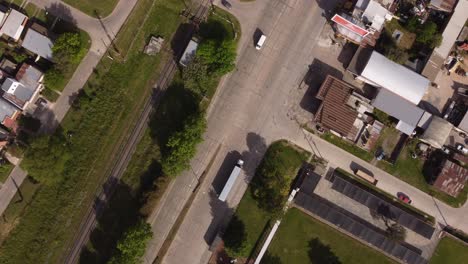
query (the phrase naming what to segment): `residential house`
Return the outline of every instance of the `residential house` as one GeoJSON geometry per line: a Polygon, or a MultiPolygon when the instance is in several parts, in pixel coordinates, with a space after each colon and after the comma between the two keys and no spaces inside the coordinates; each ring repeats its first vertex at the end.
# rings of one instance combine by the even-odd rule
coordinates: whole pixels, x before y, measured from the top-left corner
{"type": "Polygon", "coordinates": [[[463,189],[465,185],[468,180],[468,169],[465,168],[453,161],[446,160],[441,163],[440,172],[434,177],[436,177],[432,184],[436,188],[456,198],[463,189]]]}
{"type": "Polygon", "coordinates": [[[337,34],[352,42],[365,46],[375,46],[377,39],[378,39],[386,21],[390,21],[393,16],[392,11],[395,7],[392,0],[358,0],[351,14],[342,13],[336,14],[332,17],[332,21],[335,22],[335,26],[337,34]]]}
{"type": "Polygon", "coordinates": [[[50,61],[52,60],[52,51],[53,43],[49,36],[47,29],[37,23],[33,23],[28,29],[24,38],[21,44],[21,46],[33,54],[37,55],[36,62],[41,57],[46,59],[50,61]]]}
{"type": "Polygon", "coordinates": [[[42,87],[42,82],[44,75],[41,71],[34,67],[28,64],[23,63],[16,75],[16,79],[11,78],[7,78],[2,85],[3,94],[2,97],[10,102],[19,108],[19,109],[24,110],[32,98],[33,98],[38,94],[42,87]]]}
{"type": "Polygon", "coordinates": [[[1,70],[6,73],[10,75],[14,75],[16,71],[17,67],[17,64],[10,60],[5,57],[4,56],[0,62],[0,70],[1,70]]]}
{"type": "Polygon", "coordinates": [[[16,119],[17,121],[17,119],[21,113],[20,109],[19,109],[4,99],[0,97],[0,123],[4,126],[14,131],[16,130],[17,126],[16,119]]]}
{"type": "Polygon", "coordinates": [[[468,18],[468,0],[459,0],[451,17],[442,35],[443,38],[440,46],[435,48],[432,53],[421,74],[426,77],[433,82],[434,82],[446,59],[450,53],[460,33],[463,29],[466,22],[468,18]]]}
{"type": "Polygon", "coordinates": [[[5,21],[8,14],[8,9],[9,11],[8,7],[4,6],[5,5],[0,5],[0,27],[2,26],[5,21]]]}
{"type": "Polygon", "coordinates": [[[28,20],[28,17],[25,15],[16,10],[12,9],[11,9],[9,13],[8,13],[4,23],[3,24],[0,28],[0,34],[1,36],[5,36],[12,39],[16,42],[19,40],[25,27],[28,20]]]}
{"type": "Polygon", "coordinates": [[[373,108],[367,99],[354,92],[354,87],[349,84],[330,75],[328,75],[318,91],[316,98],[322,101],[315,116],[315,122],[321,124],[324,128],[328,129],[337,134],[346,138],[351,141],[356,142],[359,136],[368,122],[369,116],[365,113],[372,113],[373,108]]]}

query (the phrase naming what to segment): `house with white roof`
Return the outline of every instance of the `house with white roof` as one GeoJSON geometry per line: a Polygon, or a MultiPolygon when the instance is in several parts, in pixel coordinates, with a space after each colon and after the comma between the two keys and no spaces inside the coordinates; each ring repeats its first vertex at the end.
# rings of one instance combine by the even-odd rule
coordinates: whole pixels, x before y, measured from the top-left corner
{"type": "Polygon", "coordinates": [[[8,13],[4,23],[1,25],[0,30],[0,34],[1,36],[5,36],[14,40],[15,42],[19,40],[29,18],[25,15],[16,10],[12,9],[11,9],[9,13],[8,13]]]}

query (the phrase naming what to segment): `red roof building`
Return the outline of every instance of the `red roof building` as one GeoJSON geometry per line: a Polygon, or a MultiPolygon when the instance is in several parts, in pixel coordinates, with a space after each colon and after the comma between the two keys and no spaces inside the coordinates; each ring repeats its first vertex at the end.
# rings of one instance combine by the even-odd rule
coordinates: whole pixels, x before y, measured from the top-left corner
{"type": "Polygon", "coordinates": [[[468,169],[461,166],[456,163],[449,160],[445,160],[442,164],[441,172],[438,175],[436,179],[433,184],[433,186],[442,191],[454,197],[457,197],[459,193],[464,189],[465,184],[468,180],[468,169]]]}

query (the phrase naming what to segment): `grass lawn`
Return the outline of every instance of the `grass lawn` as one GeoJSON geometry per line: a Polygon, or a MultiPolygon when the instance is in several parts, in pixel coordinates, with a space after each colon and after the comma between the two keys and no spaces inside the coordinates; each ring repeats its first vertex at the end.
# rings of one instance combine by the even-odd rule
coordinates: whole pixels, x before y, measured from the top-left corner
{"type": "Polygon", "coordinates": [[[468,259],[468,247],[462,243],[450,237],[442,238],[437,247],[430,260],[430,264],[453,264],[466,263],[468,259]]]}
{"type": "Polygon", "coordinates": [[[10,203],[3,213],[3,217],[0,220],[0,246],[4,240],[12,229],[18,224],[22,215],[31,202],[36,192],[40,185],[34,182],[31,178],[27,177],[23,182],[19,188],[19,190],[12,199],[10,203]]]}
{"type": "MultiPolygon", "coordinates": [[[[72,157],[66,165],[60,179],[48,185],[42,184],[30,205],[24,212],[20,222],[5,241],[0,248],[0,263],[38,263],[43,262],[60,263],[81,222],[83,216],[92,204],[105,176],[129,130],[136,122],[135,116],[140,114],[143,102],[150,96],[153,84],[158,79],[161,68],[160,62],[169,54],[163,53],[159,56],[151,57],[141,53],[143,45],[134,45],[134,50],[124,63],[103,58],[88,81],[80,98],[67,114],[61,125],[61,129],[53,136],[59,140],[65,135],[73,133],[73,139],[69,142],[70,148],[67,154],[72,157]]],[[[156,31],[168,40],[176,30],[181,18],[179,14],[184,7],[182,1],[172,0],[156,1],[153,9],[146,9],[150,14],[146,24],[134,26],[142,29],[136,37],[143,38],[156,31]]],[[[125,217],[112,217],[105,230],[110,232],[129,220],[125,217]]],[[[128,185],[123,185],[115,192],[120,194],[119,198],[131,193],[128,185]]],[[[101,262],[105,262],[107,254],[114,248],[111,243],[103,251],[103,255],[98,254],[101,262]]],[[[113,233],[107,239],[119,238],[120,233],[113,233]]],[[[133,200],[126,204],[131,210],[133,200]]],[[[112,204],[119,208],[119,200],[112,204]]],[[[136,32],[136,28],[125,31],[136,32]]]]}
{"type": "Polygon", "coordinates": [[[404,147],[395,164],[393,165],[385,161],[378,161],[377,166],[396,177],[427,193],[444,202],[454,207],[459,207],[463,205],[467,199],[468,188],[466,188],[455,198],[436,189],[427,183],[423,174],[423,169],[424,161],[418,158],[416,159],[411,158],[411,153],[416,147],[417,142],[414,140],[404,147]]]}
{"type": "Polygon", "coordinates": [[[373,158],[373,153],[371,153],[363,149],[359,148],[359,147],[348,142],[344,139],[342,139],[330,133],[326,132],[321,137],[325,140],[335,145],[352,154],[364,160],[370,162],[373,158]]]}
{"type": "Polygon", "coordinates": [[[3,183],[8,177],[11,171],[12,171],[14,167],[15,166],[7,161],[5,161],[5,164],[1,165],[0,166],[0,183],[3,183]]]}
{"type": "Polygon", "coordinates": [[[45,89],[41,91],[41,95],[43,95],[48,101],[53,102],[54,102],[59,98],[60,94],[55,90],[51,89],[47,87],[45,89]]]}
{"type": "Polygon", "coordinates": [[[72,6],[93,17],[98,17],[98,16],[102,18],[106,17],[111,14],[111,13],[119,1],[120,0],[101,0],[97,1],[89,0],[62,0],[66,3],[72,6]]]}
{"type": "Polygon", "coordinates": [[[387,31],[389,35],[393,36],[394,32],[397,30],[403,34],[400,39],[400,40],[397,44],[397,46],[401,48],[406,50],[411,49],[412,46],[416,38],[416,34],[410,32],[404,28],[399,24],[398,20],[394,19],[392,19],[392,20],[386,23],[384,29],[387,31]]]}
{"type": "Polygon", "coordinates": [[[375,145],[377,150],[378,147],[382,147],[382,148],[387,156],[391,154],[396,145],[397,144],[400,137],[400,132],[394,128],[392,127],[385,126],[380,135],[375,145]]]}
{"type": "Polygon", "coordinates": [[[279,228],[267,252],[269,256],[280,258],[281,263],[306,263],[321,264],[332,258],[337,258],[342,263],[350,264],[373,263],[395,263],[384,255],[373,249],[363,244],[316,220],[295,208],[291,208],[283,219],[279,228]]]}
{"type": "MultiPolygon", "coordinates": [[[[270,145],[261,163],[257,169],[256,174],[250,186],[246,191],[237,209],[233,218],[224,235],[224,240],[227,252],[233,257],[238,257],[245,258],[249,257],[256,248],[259,240],[268,228],[269,221],[274,218],[274,214],[262,207],[263,199],[252,196],[254,192],[262,193],[266,191],[255,186],[262,183],[262,173],[267,174],[267,171],[274,172],[285,176],[280,182],[288,186],[284,186],[285,193],[276,193],[276,195],[282,197],[282,202],[286,201],[289,191],[291,182],[295,177],[304,160],[308,158],[311,154],[284,140],[274,142],[270,145]]],[[[275,185],[273,179],[269,185],[275,185]]]]}

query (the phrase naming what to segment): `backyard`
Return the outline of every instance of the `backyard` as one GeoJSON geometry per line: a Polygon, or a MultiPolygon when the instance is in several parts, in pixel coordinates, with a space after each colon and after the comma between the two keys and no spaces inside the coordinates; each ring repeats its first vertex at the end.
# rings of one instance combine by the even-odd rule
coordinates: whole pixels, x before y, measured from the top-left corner
{"type": "MultiPolygon", "coordinates": [[[[372,263],[396,263],[383,255],[369,247],[312,218],[296,208],[291,208],[283,219],[279,228],[267,251],[268,258],[277,258],[279,263],[311,263],[315,264],[330,263],[345,263],[349,264],[372,263]]],[[[269,263],[263,260],[262,263],[269,263]]]]}
{"type": "Polygon", "coordinates": [[[430,261],[430,264],[453,264],[466,263],[468,256],[468,246],[457,240],[453,238],[447,236],[442,238],[439,243],[430,261]]]}

